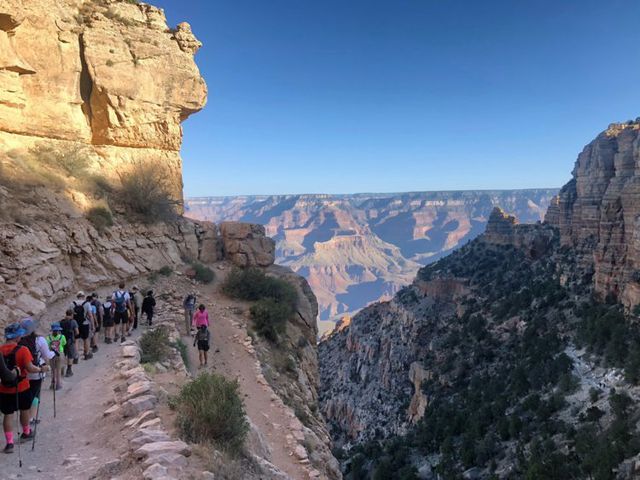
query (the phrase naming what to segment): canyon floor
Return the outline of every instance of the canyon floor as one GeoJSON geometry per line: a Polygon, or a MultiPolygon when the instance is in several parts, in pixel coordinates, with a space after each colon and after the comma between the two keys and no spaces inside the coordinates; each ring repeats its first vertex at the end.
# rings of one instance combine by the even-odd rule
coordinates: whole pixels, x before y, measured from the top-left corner
{"type": "MultiPolygon", "coordinates": [[[[299,422],[290,408],[284,405],[262,376],[259,362],[247,336],[245,313],[248,306],[218,294],[218,285],[230,265],[220,264],[216,270],[217,280],[211,285],[196,285],[178,272],[159,279],[151,286],[145,278],[136,283],[143,288],[152,286],[158,299],[157,320],[169,317],[175,321],[189,350],[189,368],[192,375],[198,375],[198,352],[193,346],[191,337],[184,332],[181,302],[188,291],[196,290],[198,301],[207,305],[212,323],[212,343],[209,355],[209,369],[228,378],[237,378],[252,428],[247,442],[248,460],[239,461],[235,468],[226,465],[226,477],[242,479],[265,478],[297,479],[316,478],[316,473],[296,456],[299,422]],[[270,477],[256,476],[250,472],[256,461],[255,455],[266,459],[274,468],[270,477]]],[[[92,359],[74,366],[74,377],[64,380],[64,388],[56,393],[57,416],[53,419],[53,392],[48,389],[49,379],[45,379],[35,450],[31,452],[31,443],[21,444],[23,465],[19,468],[17,444],[14,455],[4,455],[0,478],[5,479],[29,478],[34,480],[55,478],[68,480],[112,478],[122,480],[141,478],[142,469],[130,456],[128,440],[123,432],[124,419],[117,416],[104,417],[103,412],[113,403],[114,389],[120,380],[114,365],[121,357],[119,344],[106,345],[100,341],[100,349],[92,359]],[[105,476],[103,466],[118,459],[126,466],[116,474],[105,476]]],[[[194,446],[192,455],[180,478],[201,479],[203,471],[215,471],[215,465],[207,448],[194,446]]],[[[172,396],[185,381],[170,373],[156,373],[153,380],[172,396]]],[[[173,422],[175,414],[164,401],[160,408],[160,417],[165,428],[177,437],[173,422]]],[[[41,320],[42,326],[58,319],[67,305],[66,301],[53,304],[41,320]]],[[[131,339],[137,339],[148,328],[141,324],[131,339]]],[[[111,290],[103,288],[99,290],[101,298],[111,290]]]]}

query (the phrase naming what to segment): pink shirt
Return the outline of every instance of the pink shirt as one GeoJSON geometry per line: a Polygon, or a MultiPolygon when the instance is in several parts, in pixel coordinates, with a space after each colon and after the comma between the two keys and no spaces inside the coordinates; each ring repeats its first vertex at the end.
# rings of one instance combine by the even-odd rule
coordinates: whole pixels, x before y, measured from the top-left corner
{"type": "Polygon", "coordinates": [[[207,325],[205,326],[209,327],[209,320],[208,313],[205,309],[204,311],[196,310],[196,311],[193,316],[192,325],[193,326],[197,328],[198,327],[202,325],[207,325]]]}

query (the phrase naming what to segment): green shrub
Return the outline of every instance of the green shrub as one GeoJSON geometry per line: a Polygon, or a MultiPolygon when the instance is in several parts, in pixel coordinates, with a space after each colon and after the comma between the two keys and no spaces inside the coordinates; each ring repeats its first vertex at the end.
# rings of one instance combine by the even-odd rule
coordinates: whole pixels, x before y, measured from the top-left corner
{"type": "Polygon", "coordinates": [[[98,206],[97,207],[93,207],[86,212],[86,217],[99,232],[103,232],[107,228],[113,226],[113,218],[111,212],[106,207],[98,206]]]}
{"type": "Polygon", "coordinates": [[[165,265],[158,270],[158,274],[168,277],[169,275],[170,277],[173,272],[173,270],[170,266],[166,265],[165,265]]]}
{"type": "Polygon", "coordinates": [[[250,313],[251,317],[254,322],[254,326],[257,333],[271,341],[276,342],[278,339],[278,334],[284,331],[288,319],[292,314],[291,306],[284,303],[280,303],[271,298],[266,298],[258,301],[250,309],[250,313]]]}
{"type": "Polygon", "coordinates": [[[267,276],[261,269],[252,267],[245,269],[235,269],[230,272],[225,281],[222,287],[224,293],[232,297],[250,301],[254,301],[266,298],[270,298],[278,302],[287,304],[294,308],[297,304],[297,293],[294,287],[284,280],[267,276]]]}
{"type": "Polygon", "coordinates": [[[206,284],[210,284],[215,279],[215,275],[214,271],[204,265],[199,263],[195,262],[191,264],[195,272],[195,280],[201,283],[206,284]]]}
{"type": "Polygon", "coordinates": [[[89,166],[89,153],[86,145],[76,145],[63,149],[45,143],[41,143],[30,149],[30,154],[43,164],[63,170],[67,175],[78,178],[83,177],[89,166]]]}
{"type": "Polygon", "coordinates": [[[185,366],[188,371],[189,369],[190,363],[188,349],[187,345],[179,338],[176,342],[172,344],[178,351],[179,352],[185,366]]]}
{"type": "Polygon", "coordinates": [[[153,223],[173,221],[177,218],[176,208],[180,202],[172,198],[171,193],[170,179],[168,173],[163,168],[149,162],[138,161],[134,163],[129,172],[119,174],[121,185],[118,193],[118,197],[128,209],[130,215],[145,223],[153,223]]]}
{"type": "Polygon", "coordinates": [[[158,328],[145,332],[140,339],[141,357],[141,363],[150,363],[161,362],[167,359],[170,353],[169,336],[167,328],[163,326],[159,326],[158,328]]]}
{"type": "Polygon", "coordinates": [[[239,392],[239,385],[236,380],[230,381],[219,375],[210,373],[202,373],[194,380],[183,387],[174,403],[177,411],[177,425],[186,440],[199,443],[207,443],[212,442],[219,448],[235,455],[241,452],[249,429],[245,414],[245,408],[239,392]]]}

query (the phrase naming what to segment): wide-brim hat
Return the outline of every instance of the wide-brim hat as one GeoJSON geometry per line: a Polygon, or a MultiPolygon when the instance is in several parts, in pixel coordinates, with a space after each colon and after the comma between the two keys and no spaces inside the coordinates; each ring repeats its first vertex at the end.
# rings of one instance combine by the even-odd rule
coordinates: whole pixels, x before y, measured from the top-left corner
{"type": "Polygon", "coordinates": [[[61,331],[63,330],[60,324],[61,323],[56,322],[51,324],[51,331],[61,331]]]}
{"type": "Polygon", "coordinates": [[[27,331],[21,327],[19,323],[13,323],[5,327],[5,337],[8,341],[25,335],[27,331]]]}
{"type": "Polygon", "coordinates": [[[26,331],[25,335],[28,335],[36,331],[39,322],[29,317],[24,319],[20,321],[20,327],[26,331]]]}
{"type": "Polygon", "coordinates": [[[76,295],[76,297],[85,297],[85,295],[84,291],[78,291],[76,295]]]}

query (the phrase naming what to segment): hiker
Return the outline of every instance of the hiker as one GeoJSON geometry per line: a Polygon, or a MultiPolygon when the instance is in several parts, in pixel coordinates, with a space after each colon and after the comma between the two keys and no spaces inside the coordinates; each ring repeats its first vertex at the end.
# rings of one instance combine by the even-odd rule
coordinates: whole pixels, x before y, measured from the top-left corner
{"type": "Polygon", "coordinates": [[[131,297],[134,310],[133,313],[133,330],[137,329],[139,320],[141,315],[141,311],[143,300],[143,296],[139,289],[137,285],[132,286],[132,293],[131,297]]]}
{"type": "MultiPolygon", "coordinates": [[[[38,367],[47,364],[55,355],[49,348],[46,339],[40,335],[36,335],[37,322],[30,318],[25,318],[20,323],[20,327],[25,330],[25,334],[18,343],[28,348],[31,354],[33,359],[32,363],[38,367]]],[[[28,373],[27,378],[29,381],[29,389],[31,400],[31,408],[30,423],[34,423],[36,411],[40,400],[41,387],[44,377],[42,373],[28,373]]]]}
{"type": "Polygon", "coordinates": [[[62,333],[63,329],[59,322],[55,322],[51,324],[51,334],[46,339],[55,356],[51,361],[52,377],[50,387],[50,389],[58,390],[62,389],[62,382],[61,378],[63,367],[61,359],[65,356],[66,338],[62,333]]]}
{"type": "Polygon", "coordinates": [[[192,292],[187,295],[184,300],[183,303],[185,322],[186,333],[188,334],[192,327],[193,320],[193,316],[195,312],[196,304],[196,295],[192,292]]]}
{"type": "Polygon", "coordinates": [[[143,301],[142,306],[141,312],[146,314],[148,326],[151,326],[155,309],[156,304],[156,300],[153,296],[153,291],[149,290],[143,301]]]}
{"type": "Polygon", "coordinates": [[[126,340],[125,334],[128,334],[129,313],[131,306],[130,296],[128,292],[124,290],[126,285],[122,281],[119,285],[119,289],[113,292],[111,312],[113,317],[116,332],[115,336],[116,340],[118,336],[118,326],[120,326],[120,341],[123,342],[126,340]]]}
{"type": "Polygon", "coordinates": [[[97,318],[98,314],[98,309],[94,302],[94,294],[87,296],[86,301],[91,309],[90,322],[90,333],[89,335],[91,352],[95,353],[99,349],[96,342],[97,338],[96,332],[98,331],[98,322],[97,318]]]}
{"type": "Polygon", "coordinates": [[[200,368],[207,366],[208,358],[208,354],[210,338],[210,332],[205,324],[201,324],[198,328],[196,335],[194,337],[194,341],[193,345],[196,346],[197,345],[199,356],[200,368]]]}
{"type": "Polygon", "coordinates": [[[73,363],[77,365],[79,353],[81,348],[84,354],[84,361],[94,357],[90,350],[90,336],[93,322],[90,302],[82,291],[79,291],[76,296],[76,300],[73,302],[71,307],[74,311],[74,318],[78,324],[79,332],[79,336],[76,337],[77,343],[77,351],[73,363]]]}
{"type": "Polygon", "coordinates": [[[114,339],[114,316],[112,311],[112,307],[111,296],[107,296],[105,302],[102,306],[104,312],[103,321],[105,340],[104,340],[106,344],[111,344],[114,339]]]}
{"type": "Polygon", "coordinates": [[[31,397],[29,391],[29,381],[26,377],[28,373],[40,374],[48,370],[47,365],[35,366],[29,349],[17,344],[26,332],[18,323],[12,323],[5,328],[6,343],[0,347],[0,352],[7,367],[11,370],[18,368],[19,374],[15,382],[0,383],[0,412],[4,415],[3,427],[6,440],[5,453],[12,453],[14,448],[13,421],[13,413],[19,410],[19,419],[23,432],[18,441],[22,442],[34,438],[29,423],[29,416],[31,405],[31,397]]]}
{"type": "Polygon", "coordinates": [[[95,308],[95,332],[97,333],[101,331],[103,322],[104,315],[104,311],[103,306],[99,299],[98,294],[94,292],[91,296],[92,298],[91,302],[92,308],[95,308]]]}
{"type": "Polygon", "coordinates": [[[77,356],[75,341],[79,334],[79,326],[77,322],[74,318],[74,314],[73,310],[66,310],[65,317],[60,323],[62,329],[62,333],[66,339],[66,343],[64,352],[66,358],[67,368],[64,377],[73,377],[72,364],[77,356]]]}
{"type": "Polygon", "coordinates": [[[193,316],[192,324],[191,327],[196,329],[203,325],[209,328],[209,318],[208,313],[204,304],[199,304],[198,309],[193,316]]]}

